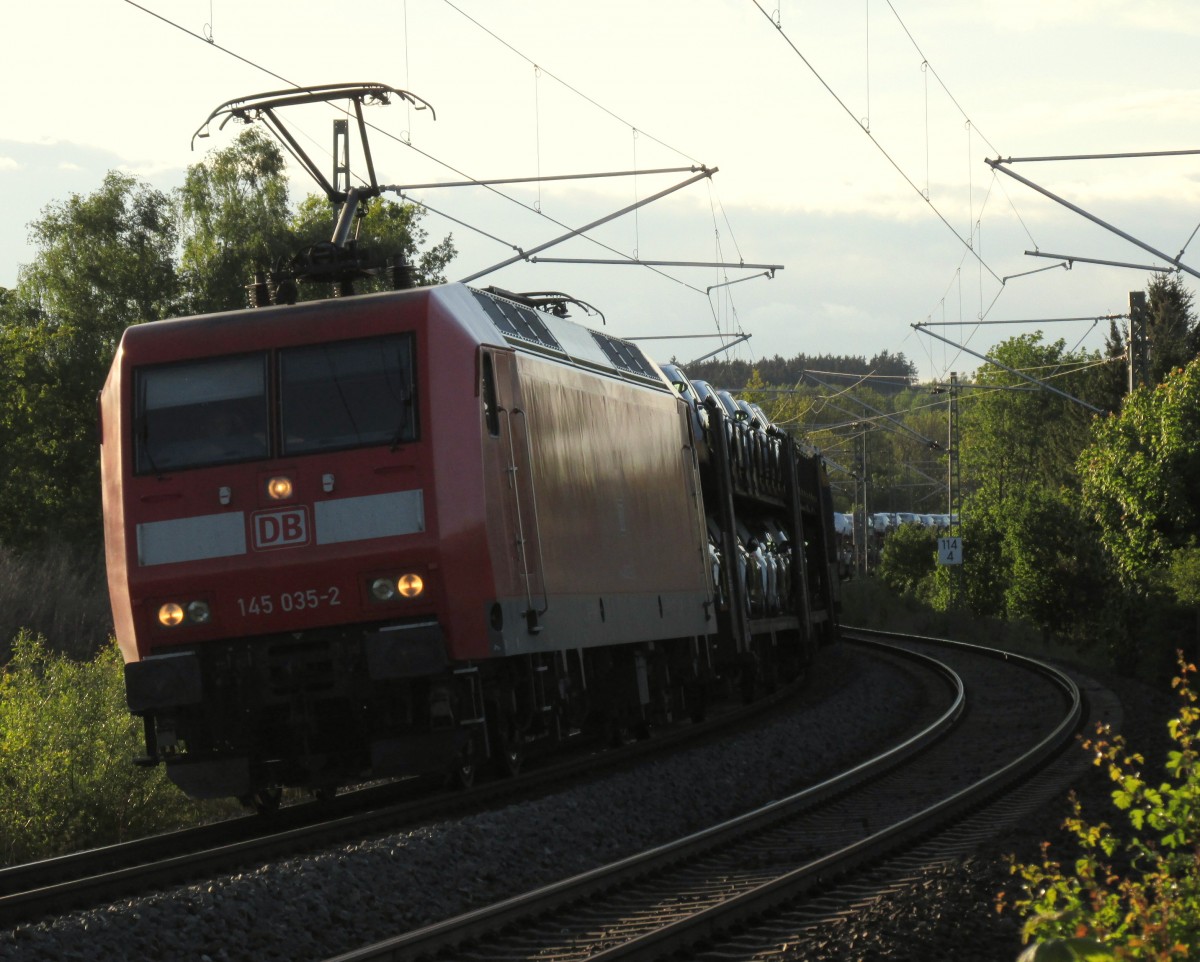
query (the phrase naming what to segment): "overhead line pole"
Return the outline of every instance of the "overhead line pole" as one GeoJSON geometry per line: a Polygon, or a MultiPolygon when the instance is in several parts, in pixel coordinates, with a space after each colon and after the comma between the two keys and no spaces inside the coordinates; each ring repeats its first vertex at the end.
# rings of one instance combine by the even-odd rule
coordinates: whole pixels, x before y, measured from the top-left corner
{"type": "Polygon", "coordinates": [[[622,340],[631,341],[657,340],[680,339],[719,338],[729,337],[733,335],[719,333],[706,333],[702,334],[678,335],[637,336],[624,338],[622,340]]]}
{"type": "Polygon", "coordinates": [[[649,260],[634,258],[609,259],[591,258],[572,258],[538,257],[528,257],[530,263],[590,264],[601,265],[656,266],[722,268],[738,268],[764,270],[771,272],[784,269],[784,265],[747,263],[655,260],[649,260]]]}
{"type": "Polygon", "coordinates": [[[702,356],[689,361],[686,366],[690,366],[701,362],[709,358],[725,351],[740,343],[749,340],[752,334],[743,334],[721,347],[702,356]]]}

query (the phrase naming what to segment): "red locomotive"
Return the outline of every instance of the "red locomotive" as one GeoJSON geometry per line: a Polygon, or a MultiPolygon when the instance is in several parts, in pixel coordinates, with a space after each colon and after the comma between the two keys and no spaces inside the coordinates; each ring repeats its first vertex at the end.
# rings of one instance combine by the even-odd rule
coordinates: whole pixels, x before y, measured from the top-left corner
{"type": "MultiPolygon", "coordinates": [[[[633,344],[567,321],[563,300],[444,285],[146,323],[126,330],[101,396],[101,463],[109,587],[131,711],[145,719],[146,763],[165,762],[169,776],[193,797],[237,796],[266,809],[286,784],[322,791],[374,776],[446,770],[465,783],[485,761],[515,772],[527,744],[560,740],[575,730],[634,731],[681,713],[698,716],[715,685],[736,685],[747,698],[758,684],[801,669],[815,645],[835,632],[837,600],[831,503],[823,466],[750,407],[721,403],[670,365],[666,376],[633,344]]],[[[341,210],[332,241],[276,286],[276,300],[294,299],[296,277],[348,283],[372,269],[348,237],[360,200],[380,194],[372,167],[370,187],[327,192],[341,210]]],[[[309,88],[229,102],[213,113],[252,119],[299,102],[352,99],[365,146],[362,103],[412,94],[371,83],[309,88]]]]}
{"type": "Polygon", "coordinates": [[[103,485],[109,586],[131,710],[145,719],[148,760],[164,760],[171,778],[191,795],[254,797],[284,784],[324,788],[373,775],[451,768],[466,777],[487,757],[515,768],[525,742],[594,724],[633,729],[672,713],[701,711],[705,689],[717,678],[735,676],[741,685],[802,662],[812,642],[831,633],[835,607],[830,504],[822,467],[782,436],[757,459],[747,456],[753,440],[713,407],[691,407],[635,345],[585,328],[501,294],[452,285],[149,323],[127,329],[101,396],[103,485]]]}

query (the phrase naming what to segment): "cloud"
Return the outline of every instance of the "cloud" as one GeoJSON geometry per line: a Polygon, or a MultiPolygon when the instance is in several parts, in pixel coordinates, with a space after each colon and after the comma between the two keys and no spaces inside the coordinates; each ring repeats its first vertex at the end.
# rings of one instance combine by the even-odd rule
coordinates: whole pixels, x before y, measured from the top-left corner
{"type": "Polygon", "coordinates": [[[0,155],[0,172],[21,169],[21,164],[13,158],[0,155]]]}

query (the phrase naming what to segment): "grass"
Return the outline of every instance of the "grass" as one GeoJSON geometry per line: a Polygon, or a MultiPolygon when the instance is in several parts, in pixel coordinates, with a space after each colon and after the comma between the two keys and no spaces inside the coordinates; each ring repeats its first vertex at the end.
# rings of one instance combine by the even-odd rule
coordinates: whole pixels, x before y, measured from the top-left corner
{"type": "Polygon", "coordinates": [[[1043,658],[1057,659],[1095,668],[1109,667],[1104,652],[1097,647],[1081,649],[1044,635],[1034,627],[1022,622],[979,617],[965,610],[937,611],[916,600],[895,594],[879,579],[870,576],[852,579],[842,584],[842,621],[848,627],[859,627],[967,641],[1007,651],[1043,658]]]}
{"type": "Polygon", "coordinates": [[[113,631],[102,552],[98,548],[91,551],[52,546],[20,554],[0,544],[0,666],[11,658],[13,640],[23,630],[44,638],[50,648],[79,660],[88,660],[104,647],[113,631]]]}

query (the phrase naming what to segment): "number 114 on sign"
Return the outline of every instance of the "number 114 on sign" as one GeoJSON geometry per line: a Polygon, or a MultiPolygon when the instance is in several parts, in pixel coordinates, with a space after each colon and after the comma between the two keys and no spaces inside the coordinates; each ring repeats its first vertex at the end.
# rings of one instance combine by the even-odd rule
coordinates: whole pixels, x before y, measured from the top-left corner
{"type": "Polygon", "coordinates": [[[962,539],[958,537],[943,537],[938,539],[939,564],[961,564],[963,555],[962,546],[962,539]]]}

